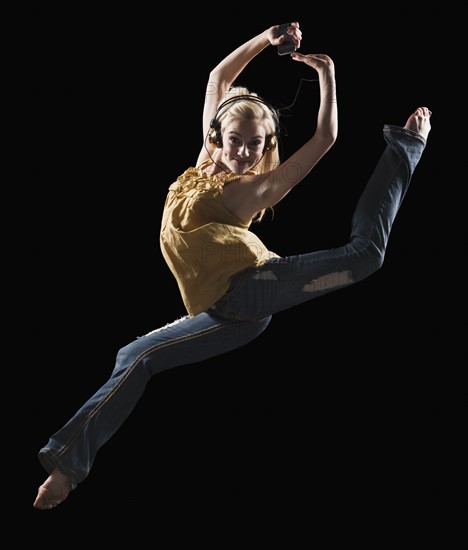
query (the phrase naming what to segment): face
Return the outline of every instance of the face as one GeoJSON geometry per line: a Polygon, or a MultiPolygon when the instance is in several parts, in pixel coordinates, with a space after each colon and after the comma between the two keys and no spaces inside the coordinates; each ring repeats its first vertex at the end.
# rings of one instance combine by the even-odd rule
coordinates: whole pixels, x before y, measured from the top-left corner
{"type": "Polygon", "coordinates": [[[242,120],[233,120],[224,130],[223,134],[222,161],[231,171],[238,174],[242,174],[253,167],[262,157],[265,145],[266,133],[265,129],[262,124],[256,121],[242,120]]]}

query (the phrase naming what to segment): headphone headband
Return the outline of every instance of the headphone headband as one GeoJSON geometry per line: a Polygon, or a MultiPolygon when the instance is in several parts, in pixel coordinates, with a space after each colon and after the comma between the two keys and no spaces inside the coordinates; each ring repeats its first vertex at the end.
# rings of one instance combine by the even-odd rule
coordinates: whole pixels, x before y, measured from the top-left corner
{"type": "Polygon", "coordinates": [[[276,129],[277,133],[279,129],[279,125],[278,116],[276,110],[267,102],[261,98],[255,95],[249,94],[242,94],[240,95],[236,95],[224,101],[217,109],[214,117],[210,123],[210,127],[214,128],[216,124],[220,114],[227,106],[239,101],[245,100],[255,102],[261,104],[265,106],[270,110],[273,115],[275,120],[276,129]]]}

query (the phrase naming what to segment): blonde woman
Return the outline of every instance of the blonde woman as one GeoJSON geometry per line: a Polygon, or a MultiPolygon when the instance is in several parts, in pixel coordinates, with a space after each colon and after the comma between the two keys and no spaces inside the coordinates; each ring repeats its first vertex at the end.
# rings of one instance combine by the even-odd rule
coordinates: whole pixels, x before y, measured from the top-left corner
{"type": "MultiPolygon", "coordinates": [[[[128,416],[143,393],[150,378],[161,371],[215,356],[239,347],[256,338],[268,325],[273,314],[358,282],[375,273],[382,265],[392,225],[424,149],[430,129],[430,111],[425,107],[418,107],[403,126],[384,125],[383,134],[386,145],[355,209],[349,241],[334,249],[308,252],[294,256],[280,257],[257,237],[251,226],[254,221],[260,221],[265,211],[274,207],[305,178],[333,145],[338,135],[338,120],[334,63],[327,55],[291,53],[291,60],[308,65],[318,79],[321,95],[316,124],[310,138],[290,157],[280,162],[278,147],[280,132],[279,114],[270,104],[248,89],[232,86],[248,63],[269,46],[278,46],[285,38],[278,38],[278,26],[272,26],[239,47],[210,72],[203,114],[203,144],[195,166],[187,168],[169,188],[162,219],[160,238],[162,253],[178,284],[187,312],[185,316],[136,340],[119,350],[114,369],[109,379],[46,444],[39,452],[39,459],[49,476],[40,487],[33,506],[46,511],[60,504],[88,475],[99,450],[116,432],[128,416]]],[[[299,49],[302,37],[299,23],[292,23],[288,32],[299,49]]]]}

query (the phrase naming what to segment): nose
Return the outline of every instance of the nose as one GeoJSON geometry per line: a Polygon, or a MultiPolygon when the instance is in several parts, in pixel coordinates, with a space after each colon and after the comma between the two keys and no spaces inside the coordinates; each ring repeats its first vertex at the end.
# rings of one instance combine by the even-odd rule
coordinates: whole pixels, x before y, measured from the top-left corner
{"type": "Polygon", "coordinates": [[[248,157],[250,152],[247,145],[246,144],[242,144],[244,145],[239,146],[238,151],[239,156],[242,157],[248,157]]]}

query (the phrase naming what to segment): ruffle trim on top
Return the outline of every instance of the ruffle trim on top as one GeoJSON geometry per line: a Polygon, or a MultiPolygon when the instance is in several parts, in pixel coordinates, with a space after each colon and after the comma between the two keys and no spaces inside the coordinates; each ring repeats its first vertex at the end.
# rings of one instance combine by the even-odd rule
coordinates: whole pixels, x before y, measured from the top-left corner
{"type": "Polygon", "coordinates": [[[221,176],[217,174],[213,175],[207,174],[205,169],[212,161],[208,159],[198,167],[190,167],[181,175],[177,179],[169,188],[169,190],[181,196],[188,194],[195,190],[198,192],[205,193],[210,191],[214,192],[214,196],[221,194],[224,185],[245,175],[255,175],[255,172],[251,170],[242,175],[232,172],[226,175],[221,176]]]}

